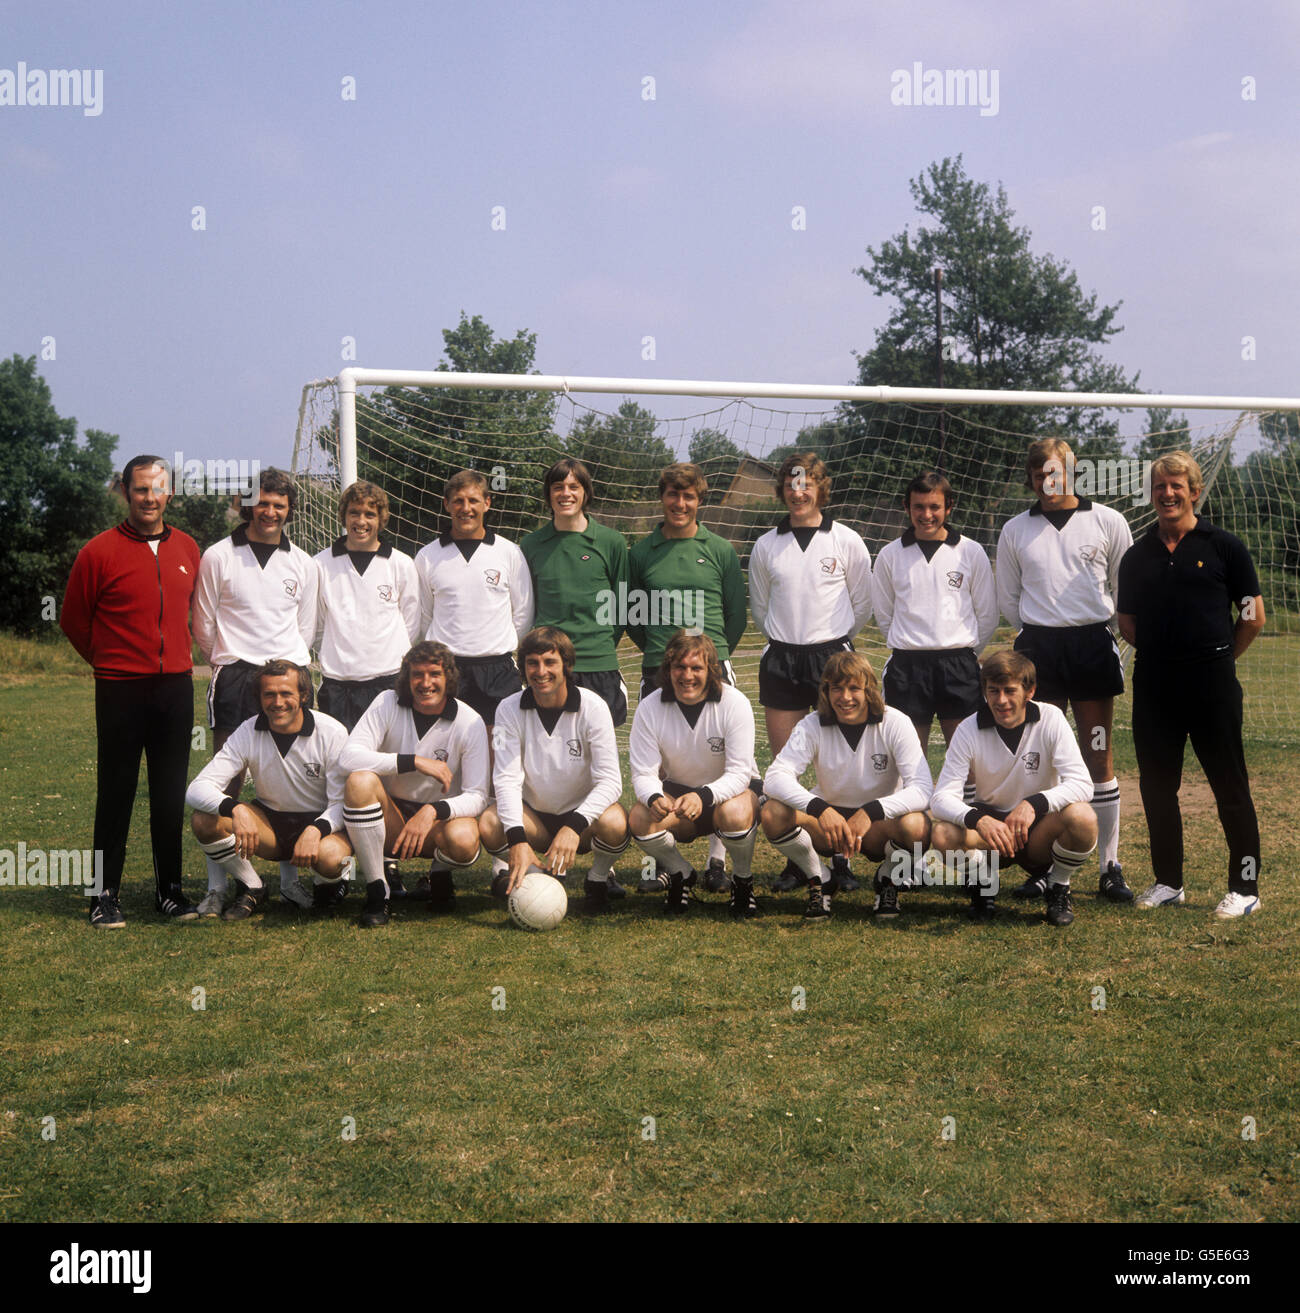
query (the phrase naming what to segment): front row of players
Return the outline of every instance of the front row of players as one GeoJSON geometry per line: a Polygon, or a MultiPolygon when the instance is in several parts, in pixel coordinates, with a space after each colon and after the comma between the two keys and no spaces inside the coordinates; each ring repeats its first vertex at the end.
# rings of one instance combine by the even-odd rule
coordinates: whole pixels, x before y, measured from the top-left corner
{"type": "Polygon", "coordinates": [[[236,897],[220,914],[229,921],[252,916],[266,895],[253,856],[314,872],[313,905],[326,910],[341,898],[342,882],[357,866],[367,894],[360,924],[379,927],[390,919],[385,860],[429,859],[429,903],[444,910],[453,903],[452,869],[474,865],[482,845],[507,868],[493,878],[493,893],[508,896],[531,870],[566,878],[580,853],[594,852],[584,888],[586,911],[604,910],[615,860],[632,840],[669,875],[665,912],[686,912],[697,876],[677,845],[716,834],[733,860],[731,912],[741,919],[757,914],[751,867],[757,830],[809,880],[808,924],[827,921],[837,876],[859,852],[875,864],[875,914],[883,918],[899,915],[899,890],[931,882],[965,887],[974,918],[992,916],[1001,869],[1014,864],[1047,887],[1046,920],[1057,926],[1071,923],[1070,880],[1097,845],[1091,778],[1063,713],[1035,700],[1034,663],[1022,653],[999,650],[983,663],[980,678],[985,706],[957,726],[935,786],[911,720],[886,704],[871,665],[860,653],[836,652],[824,666],[816,711],[799,721],[760,785],[754,777],[754,715],[749,699],[729,684],[710,638],[682,630],[666,646],[657,688],[638,705],[627,746],[635,803],[629,816],[620,804],[622,781],[611,713],[600,696],[573,683],[574,649],[565,633],[545,626],[527,633],[517,655],[528,687],[501,702],[491,738],[479,713],[457,698],[456,660],[444,645],[426,640],[408,650],[392,689],[377,696],[351,734],[330,715],[311,711],[308,671],[288,661],[269,662],[257,674],[261,713],[243,722],[189,787],[193,831],[206,855],[235,881],[236,897]],[[241,771],[253,777],[256,802],[228,798],[224,784],[241,771]],[[813,788],[799,781],[811,769],[813,788]]]}

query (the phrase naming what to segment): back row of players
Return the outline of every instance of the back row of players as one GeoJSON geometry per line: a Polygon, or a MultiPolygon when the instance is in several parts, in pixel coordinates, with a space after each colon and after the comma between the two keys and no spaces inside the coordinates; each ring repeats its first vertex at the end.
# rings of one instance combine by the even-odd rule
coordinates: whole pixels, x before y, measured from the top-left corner
{"type": "MultiPolygon", "coordinates": [[[[431,900],[451,900],[451,867],[474,862],[480,837],[493,854],[498,889],[515,886],[540,851],[553,874],[566,874],[578,849],[596,851],[586,885],[592,907],[621,892],[611,866],[631,834],[654,860],[668,911],[683,910],[693,873],[675,844],[705,832],[713,837],[705,887],[725,889],[730,856],[733,912],[753,915],[752,851],[759,822],[789,864],[774,888],[809,881],[809,920],[829,916],[831,883],[853,888],[849,858],[859,850],[878,863],[876,914],[893,916],[921,849],[993,851],[1028,871],[1022,895],[1046,897],[1050,922],[1070,922],[1069,877],[1099,843],[1100,893],[1115,901],[1132,901],[1117,859],[1119,796],[1111,755],[1112,705],[1124,682],[1112,628],[1120,560],[1133,541],[1119,512],[1068,493],[1069,446],[1053,438],[1031,444],[1025,470],[1038,502],[1001,531],[996,582],[984,549],[949,523],[955,496],[942,475],[922,473],[902,493],[910,527],[872,562],[861,537],[829,514],[830,479],[815,453],[788,456],[775,483],[789,514],[753,545],[749,575],[752,618],[767,637],[758,683],[774,763],[763,782],[754,777],[754,713],[732,679],[729,656],[747,626],[744,578],[734,548],[697,521],[706,483],[695,465],[671,465],[659,479],[664,522],[633,547],[589,515],[593,482],[580,461],[559,460],[542,481],[552,521],[515,546],[485,526],[492,499],[484,476],[466,469],[447,481],[444,502],[452,527],[412,559],[383,541],[388,499],[376,485],[355,483],[341,497],[342,537],[313,560],[288,540],[296,493],[288,475],[269,469],[244,525],[202,555],[194,600],[193,633],[214,670],[209,702],[219,753],[189,789],[195,830],[209,858],[209,892],[197,910],[217,914],[230,873],[240,884],[227,918],[250,915],[263,895],[248,856],[282,858],[282,892],[323,904],[353,847],[367,881],[366,924],[383,924],[395,859],[429,855],[431,900]],[[625,630],[643,654],[641,697],[628,748],[636,806],[624,817],[614,730],[628,714],[615,648],[625,630]],[[880,684],[851,641],[873,614],[892,653],[880,684]],[[923,754],[936,715],[949,751],[936,793],[923,754]],[[1015,650],[978,663],[1002,613],[1018,631],[1015,650]],[[314,645],[324,676],[314,717],[307,667],[314,645]],[[259,805],[234,803],[244,769],[256,777],[259,805]],[[306,894],[292,863],[314,865],[323,884],[306,894]],[[1077,745],[1058,707],[1070,701],[1080,734],[1077,745]],[[797,783],[810,764],[819,778],[815,795],[797,783]]],[[[972,911],[987,914],[996,862],[971,884],[972,911]]]]}
{"type": "MultiPolygon", "coordinates": [[[[612,731],[629,713],[615,652],[624,629],[643,654],[641,700],[629,744],[636,842],[655,859],[670,911],[682,909],[692,873],[675,840],[712,835],[705,888],[726,888],[725,857],[730,856],[734,911],[750,916],[759,789],[768,793],[763,830],[789,861],[775,888],[810,881],[809,918],[829,915],[831,879],[813,849],[835,856],[834,885],[852,889],[851,852],[890,862],[897,880],[876,876],[876,914],[893,915],[914,854],[929,843],[932,782],[923,754],[936,716],[965,789],[952,803],[946,770],[934,817],[965,832],[935,834],[935,848],[990,848],[1027,866],[1026,894],[1047,895],[1049,920],[1069,923],[1069,875],[1100,840],[1100,893],[1131,902],[1116,856],[1120,801],[1111,758],[1111,707],[1124,682],[1113,633],[1117,570],[1133,539],[1119,511],[1074,497],[1048,475],[1074,460],[1066,442],[1045,439],[1029,448],[1026,476],[1038,503],[1002,529],[997,586],[984,549],[949,523],[954,494],[942,474],[920,474],[902,493],[910,527],[873,562],[863,539],[829,514],[830,479],[815,453],[795,453],[781,465],[775,486],[789,514],[755,543],[750,560],[751,616],[767,638],[758,683],[774,765],[762,785],[753,777],[754,723],[748,700],[734,690],[728,657],[746,628],[746,586],[735,550],[696,519],[707,487],[695,465],[670,465],[660,478],[663,524],[633,548],[587,513],[595,490],[581,462],[557,461],[541,484],[553,521],[515,546],[486,527],[492,496],[482,475],[466,469],[447,481],[444,502],[451,527],[413,559],[382,541],[388,499],[373,483],[352,484],[339,503],[344,535],[312,561],[287,539],[295,488],[280,471],[268,471],[247,525],[203,555],[194,605],[194,633],[215,671],[209,699],[219,748],[252,709],[247,682],[268,654],[305,668],[314,645],[324,674],[318,705],[354,734],[339,768],[366,776],[349,786],[345,813],[327,817],[322,873],[338,873],[344,821],[368,882],[368,923],[386,920],[382,857],[432,856],[431,898],[446,903],[452,866],[473,862],[480,833],[510,889],[542,850],[553,873],[564,874],[579,846],[595,848],[587,901],[603,903],[615,855],[629,842],[612,731]],[[1002,612],[1019,632],[1015,647],[1033,662],[986,670],[983,720],[952,750],[956,726],[983,706],[979,658],[1002,612]],[[868,663],[851,655],[852,640],[873,614],[893,654],[884,670],[884,700],[868,663]],[[1035,691],[1047,704],[1073,702],[1083,756],[1052,706],[1026,705],[1035,691]],[[980,781],[980,768],[1036,765],[1026,780],[980,781]],[[667,652],[684,619],[709,639],[667,652]],[[496,806],[489,806],[487,734],[496,753],[496,806]],[[823,780],[815,797],[797,784],[809,763],[823,780]],[[1007,745],[981,755],[979,729],[1007,745]],[[539,652],[532,625],[553,626],[539,652]],[[414,670],[430,689],[420,709],[414,670]],[[1006,702],[1004,724],[989,688],[1006,702]]],[[[252,812],[219,824],[219,794],[248,767],[264,791],[265,738],[276,733],[268,707],[189,789],[210,864],[208,914],[221,896],[233,839],[242,890],[227,916],[256,906],[252,812]]],[[[265,817],[256,851],[287,857],[292,824],[277,832],[265,817]]],[[[988,879],[972,882],[974,910],[986,910],[988,879]]],[[[288,868],[284,892],[303,899],[288,868]]]]}

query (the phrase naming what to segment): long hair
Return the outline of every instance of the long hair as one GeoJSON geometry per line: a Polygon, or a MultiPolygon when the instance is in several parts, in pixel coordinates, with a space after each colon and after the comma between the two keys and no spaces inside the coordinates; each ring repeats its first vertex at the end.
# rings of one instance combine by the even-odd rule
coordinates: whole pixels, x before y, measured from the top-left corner
{"type": "Polygon", "coordinates": [[[676,698],[671,679],[671,666],[689,655],[700,654],[704,657],[707,669],[705,699],[715,699],[719,696],[726,677],[713,642],[706,634],[681,629],[668,642],[658,674],[658,682],[662,698],[665,702],[675,702],[676,698]]]}
{"type": "Polygon", "coordinates": [[[842,651],[832,655],[824,667],[819,686],[817,710],[819,717],[836,719],[830,700],[830,692],[836,686],[856,681],[863,684],[865,691],[865,699],[869,716],[880,717],[884,714],[885,702],[878,678],[866,657],[856,652],[842,651]]]}
{"type": "Polygon", "coordinates": [[[414,664],[440,665],[443,671],[447,698],[455,697],[458,689],[458,672],[453,654],[444,644],[425,639],[411,647],[403,658],[394,684],[398,705],[407,708],[414,706],[410,685],[411,669],[414,664]]]}

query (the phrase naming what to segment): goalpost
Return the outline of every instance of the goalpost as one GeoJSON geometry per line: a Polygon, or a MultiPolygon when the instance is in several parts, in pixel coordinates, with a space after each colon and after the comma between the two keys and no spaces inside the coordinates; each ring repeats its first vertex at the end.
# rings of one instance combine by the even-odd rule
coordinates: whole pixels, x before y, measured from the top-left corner
{"type": "MultiPolygon", "coordinates": [[[[591,512],[635,542],[661,519],[656,480],[664,465],[696,455],[710,483],[700,521],[733,543],[745,567],[752,542],[782,515],[772,484],[776,465],[789,450],[815,450],[833,479],[832,513],[861,533],[873,556],[907,526],[898,501],[904,484],[923,468],[943,469],[959,498],[953,521],[994,555],[998,529],[1032,501],[1022,473],[1025,448],[1033,437],[1062,434],[1081,456],[1075,491],[1120,508],[1136,536],[1153,521],[1145,456],[1178,446],[1193,451],[1206,476],[1202,504],[1212,519],[1247,541],[1260,573],[1268,625],[1238,672],[1248,697],[1247,734],[1277,739],[1300,736],[1300,488],[1296,456],[1255,453],[1243,464],[1233,451],[1256,443],[1264,414],[1300,411],[1299,398],[1021,392],[352,369],[303,387],[292,468],[299,481],[298,539],[311,552],[338,536],[337,493],[360,476],[383,486],[393,504],[388,536],[412,555],[445,527],[440,497],[447,475],[466,466],[484,471],[493,496],[489,525],[516,541],[550,517],[540,498],[541,474],[561,455],[577,455],[591,470],[597,496],[591,512]],[[1144,432],[1139,421],[1152,409],[1213,413],[1159,433],[1144,432]]],[[[763,638],[751,627],[733,658],[741,686],[754,693],[763,638]]],[[[857,641],[879,670],[888,652],[871,625],[857,641]]],[[[640,660],[624,641],[625,678],[634,689],[640,660]]],[[[1127,697],[1117,707],[1117,723],[1127,724],[1127,697]]]]}

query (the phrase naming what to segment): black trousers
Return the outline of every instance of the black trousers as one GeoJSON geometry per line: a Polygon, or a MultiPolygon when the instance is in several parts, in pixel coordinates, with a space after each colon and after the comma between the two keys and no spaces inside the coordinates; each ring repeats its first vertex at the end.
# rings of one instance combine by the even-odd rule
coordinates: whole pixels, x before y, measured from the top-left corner
{"type": "Polygon", "coordinates": [[[150,802],[150,822],[155,884],[159,896],[181,886],[181,842],[193,723],[193,680],[190,672],[122,680],[96,679],[96,717],[98,744],[98,767],[94,846],[102,854],[104,891],[117,893],[120,888],[142,752],[146,760],[150,802]]]}
{"type": "Polygon", "coordinates": [[[1260,866],[1260,832],[1250,789],[1242,739],[1243,695],[1231,657],[1206,664],[1185,665],[1144,662],[1140,654],[1135,672],[1132,710],[1133,736],[1140,776],[1140,787],[1149,833],[1154,880],[1174,888],[1182,888],[1184,852],[1182,820],[1178,799],[1186,740],[1190,741],[1214,794],[1229,853],[1228,883],[1230,892],[1255,894],[1260,866]]]}

